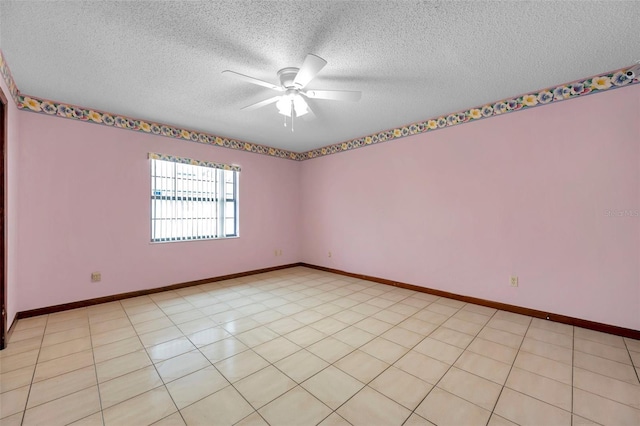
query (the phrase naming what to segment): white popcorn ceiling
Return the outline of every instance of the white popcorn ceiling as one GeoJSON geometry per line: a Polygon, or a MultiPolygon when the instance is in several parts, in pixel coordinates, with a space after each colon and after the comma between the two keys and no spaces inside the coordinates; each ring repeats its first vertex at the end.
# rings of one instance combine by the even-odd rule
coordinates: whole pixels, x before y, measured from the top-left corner
{"type": "Polygon", "coordinates": [[[21,93],[213,134],[300,152],[532,91],[632,65],[640,56],[640,3],[636,1],[474,2],[432,1],[68,1],[0,1],[0,44],[21,93]],[[239,108],[276,95],[273,91],[220,74],[225,68],[275,83],[278,69],[301,65],[307,53],[314,53],[329,62],[307,89],[359,90],[364,93],[359,103],[309,100],[318,118],[312,122],[297,120],[292,134],[274,105],[246,113],[239,108]]]}

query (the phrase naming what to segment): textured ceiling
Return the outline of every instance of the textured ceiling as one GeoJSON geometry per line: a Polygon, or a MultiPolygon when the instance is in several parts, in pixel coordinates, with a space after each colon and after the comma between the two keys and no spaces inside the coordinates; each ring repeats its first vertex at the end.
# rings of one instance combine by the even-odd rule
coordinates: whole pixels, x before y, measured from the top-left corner
{"type": "Polygon", "coordinates": [[[300,152],[627,66],[640,59],[640,4],[636,1],[479,2],[395,1],[91,1],[0,1],[0,44],[21,93],[300,152]],[[359,103],[309,100],[318,119],[310,122],[297,119],[294,134],[284,127],[275,105],[248,112],[239,108],[273,96],[275,92],[220,74],[226,68],[277,84],[277,69],[301,65],[307,53],[313,53],[329,61],[308,89],[357,90],[364,92],[359,103]]]}

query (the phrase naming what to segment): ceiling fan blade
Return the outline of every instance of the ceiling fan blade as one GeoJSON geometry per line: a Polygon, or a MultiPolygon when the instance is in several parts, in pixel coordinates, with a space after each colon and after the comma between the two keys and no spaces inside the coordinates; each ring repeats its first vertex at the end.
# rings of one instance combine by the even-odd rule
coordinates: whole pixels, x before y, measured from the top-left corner
{"type": "Polygon", "coordinates": [[[242,110],[251,111],[265,106],[276,102],[282,97],[280,96],[276,96],[271,98],[270,98],[241,108],[242,110]]]}
{"type": "Polygon", "coordinates": [[[362,92],[358,91],[324,90],[310,90],[306,92],[301,92],[309,98],[318,99],[332,100],[345,101],[359,101],[361,98],[362,92]]]}
{"type": "Polygon", "coordinates": [[[265,81],[261,80],[242,74],[229,70],[225,70],[221,73],[228,73],[235,76],[235,77],[250,83],[258,85],[279,91],[284,91],[285,89],[283,87],[275,85],[265,81]]]}
{"type": "Polygon", "coordinates": [[[302,66],[298,72],[293,82],[296,87],[302,88],[306,86],[319,72],[327,63],[324,59],[312,54],[308,54],[306,57],[302,66]]]}

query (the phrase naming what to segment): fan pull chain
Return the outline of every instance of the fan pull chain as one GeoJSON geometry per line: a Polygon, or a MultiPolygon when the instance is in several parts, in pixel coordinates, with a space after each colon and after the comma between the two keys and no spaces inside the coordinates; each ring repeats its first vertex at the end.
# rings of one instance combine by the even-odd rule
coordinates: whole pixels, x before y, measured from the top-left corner
{"type": "Polygon", "coordinates": [[[291,131],[294,132],[294,116],[295,112],[294,107],[294,103],[292,99],[291,101],[291,131]]]}

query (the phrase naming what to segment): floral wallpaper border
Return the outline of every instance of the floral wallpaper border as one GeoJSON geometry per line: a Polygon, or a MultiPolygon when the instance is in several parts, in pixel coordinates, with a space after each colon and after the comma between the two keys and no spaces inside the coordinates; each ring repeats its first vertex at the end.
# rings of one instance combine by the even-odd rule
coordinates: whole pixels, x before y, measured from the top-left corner
{"type": "Polygon", "coordinates": [[[134,131],[163,136],[281,158],[301,161],[352,150],[398,139],[417,134],[424,133],[517,111],[523,110],[635,84],[640,82],[639,76],[632,80],[628,78],[625,73],[631,66],[619,70],[503,100],[399,127],[300,153],[218,136],[153,122],[149,122],[128,117],[24,95],[17,89],[8,66],[0,49],[0,71],[19,109],[134,131]]]}
{"type": "Polygon", "coordinates": [[[231,165],[225,164],[206,161],[202,161],[188,158],[184,157],[179,157],[171,155],[165,154],[153,153],[149,153],[147,158],[152,159],[159,160],[192,165],[228,170],[239,172],[241,171],[241,167],[237,165],[231,165]]]}
{"type": "Polygon", "coordinates": [[[466,110],[437,117],[405,126],[396,128],[305,152],[303,160],[315,158],[386,142],[413,135],[423,133],[508,113],[527,109],[582,96],[606,91],[612,89],[639,83],[639,76],[632,80],[625,75],[625,71],[633,67],[627,67],[620,70],[565,84],[512,98],[505,99],[466,110]]]}
{"type": "Polygon", "coordinates": [[[169,125],[146,121],[100,111],[42,99],[36,97],[19,94],[18,108],[23,110],[98,124],[118,128],[146,133],[217,146],[294,160],[300,160],[300,154],[289,151],[237,140],[185,129],[169,125]]]}
{"type": "Polygon", "coordinates": [[[23,94],[18,90],[2,51],[0,49],[0,72],[7,85],[18,108],[22,110],[78,120],[113,127],[185,140],[276,157],[294,160],[304,160],[303,154],[281,149],[222,137],[207,133],[199,132],[168,125],[136,119],[129,117],[53,101],[23,94]]]}
{"type": "Polygon", "coordinates": [[[12,75],[7,63],[4,57],[2,50],[0,50],[0,72],[10,92],[10,94],[17,106],[19,103],[18,96],[19,92],[12,75]]]}

